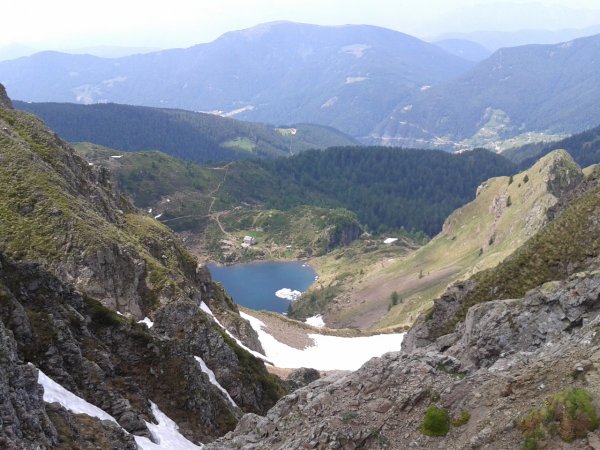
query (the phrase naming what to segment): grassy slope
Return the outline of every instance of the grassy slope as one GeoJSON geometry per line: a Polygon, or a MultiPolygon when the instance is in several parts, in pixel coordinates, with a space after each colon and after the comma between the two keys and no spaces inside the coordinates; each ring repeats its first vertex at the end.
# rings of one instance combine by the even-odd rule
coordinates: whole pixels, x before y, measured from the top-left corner
{"type": "Polygon", "coordinates": [[[507,176],[490,179],[474,201],[457,210],[447,219],[442,232],[426,245],[405,258],[375,267],[361,284],[349,286],[352,290],[348,295],[350,306],[334,314],[330,320],[340,325],[350,326],[357,319],[379,311],[379,319],[361,325],[381,327],[411,324],[419,312],[430,307],[433,299],[440,295],[450,283],[497,264],[508,256],[545,224],[545,212],[557,199],[547,192],[546,183],[549,176],[550,162],[558,158],[562,159],[566,170],[574,174],[581,171],[565,152],[555,152],[542,160],[530,169],[514,176],[511,185],[507,176]],[[399,304],[386,313],[392,291],[397,291],[402,299],[399,304]],[[507,207],[507,200],[510,195],[511,205],[507,207]],[[523,181],[526,173],[529,179],[527,183],[523,181]]]}
{"type": "Polygon", "coordinates": [[[586,177],[590,186],[586,191],[574,199],[556,220],[550,223],[518,249],[508,258],[496,267],[476,274],[472,279],[478,284],[464,299],[457,316],[448,318],[443,329],[447,332],[464,317],[469,307],[475,304],[497,299],[522,298],[528,290],[551,281],[561,280],[580,271],[598,270],[598,258],[600,254],[600,172],[596,169],[586,177]]]}
{"type": "Polygon", "coordinates": [[[167,227],[135,210],[130,203],[96,181],[103,174],[98,175],[50,132],[37,118],[26,113],[0,109],[0,122],[8,131],[0,134],[0,182],[3,187],[0,197],[0,249],[17,259],[43,261],[52,266],[62,265],[72,255],[76,258],[85,258],[94,251],[111,248],[116,245],[138,252],[147,264],[150,289],[157,294],[163,291],[174,292],[185,287],[186,274],[183,267],[195,267],[192,257],[173,237],[167,227]],[[154,247],[163,250],[165,257],[160,260],[149,250],[154,247]]]}

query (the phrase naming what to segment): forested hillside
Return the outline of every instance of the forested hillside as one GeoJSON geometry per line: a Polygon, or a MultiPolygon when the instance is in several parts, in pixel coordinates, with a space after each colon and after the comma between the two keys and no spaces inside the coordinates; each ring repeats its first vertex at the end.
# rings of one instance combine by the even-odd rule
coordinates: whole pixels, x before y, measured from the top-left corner
{"type": "Polygon", "coordinates": [[[258,200],[276,209],[286,209],[303,204],[312,204],[322,206],[343,207],[356,213],[360,222],[367,225],[372,231],[380,232],[403,228],[409,231],[421,231],[431,236],[440,231],[443,221],[451,212],[474,198],[477,185],[492,177],[511,174],[516,167],[503,157],[485,150],[478,150],[455,155],[440,151],[429,151],[380,147],[341,147],[329,149],[323,152],[310,151],[284,159],[258,161],[236,164],[231,170],[224,188],[231,195],[244,200],[258,200]]]}
{"type": "Polygon", "coordinates": [[[276,128],[261,124],[240,121],[211,114],[196,113],[188,111],[113,104],[82,105],[66,103],[38,103],[14,102],[16,108],[33,113],[40,117],[63,138],[72,142],[91,142],[123,151],[133,151],[153,149],[162,151],[178,158],[200,162],[244,159],[252,157],[274,157],[288,155],[309,149],[318,149],[340,145],[353,145],[355,140],[333,128],[307,124],[301,124],[283,128],[276,128]]]}
{"type": "Polygon", "coordinates": [[[375,233],[403,229],[414,232],[423,232],[431,236],[440,231],[443,221],[452,211],[473,199],[477,188],[482,182],[492,177],[512,174],[517,167],[501,155],[484,150],[452,154],[441,151],[429,151],[383,147],[340,147],[319,151],[308,151],[286,158],[241,161],[213,166],[205,166],[179,161],[158,152],[141,152],[129,153],[118,159],[110,158],[111,150],[91,145],[77,145],[78,150],[88,161],[110,167],[121,187],[132,196],[137,205],[146,208],[160,206],[155,212],[164,214],[161,218],[176,230],[201,229],[205,226],[209,212],[230,210],[238,206],[254,206],[267,209],[287,210],[304,205],[332,208],[342,208],[355,212],[359,221],[375,233]]]}

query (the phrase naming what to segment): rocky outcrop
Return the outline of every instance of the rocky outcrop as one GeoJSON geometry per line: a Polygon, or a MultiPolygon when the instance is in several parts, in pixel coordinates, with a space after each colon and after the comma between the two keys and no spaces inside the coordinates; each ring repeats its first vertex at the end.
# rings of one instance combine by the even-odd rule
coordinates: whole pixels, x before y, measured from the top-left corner
{"type": "Polygon", "coordinates": [[[0,321],[0,443],[0,447],[8,449],[26,448],[34,448],[38,446],[50,447],[58,442],[58,435],[46,413],[42,389],[37,383],[37,371],[33,365],[24,364],[17,355],[15,340],[0,321]]]}
{"type": "MultiPolygon", "coordinates": [[[[406,352],[410,352],[414,351],[418,348],[423,348],[433,344],[438,337],[447,335],[449,329],[451,330],[455,323],[451,320],[458,316],[463,307],[463,301],[466,295],[470,293],[475,287],[476,283],[471,280],[467,280],[469,281],[456,283],[449,288],[440,298],[435,300],[432,309],[426,314],[420,315],[413,326],[406,335],[403,340],[402,347],[406,352]]],[[[449,347],[456,335],[452,335],[447,338],[448,342],[442,339],[437,343],[438,350],[442,351],[449,347]]]]}
{"type": "Polygon", "coordinates": [[[289,391],[293,391],[301,388],[306,386],[314,381],[318,380],[321,376],[318,370],[310,368],[300,368],[292,371],[285,379],[285,383],[289,391]]]}
{"type": "MultiPolygon", "coordinates": [[[[524,439],[519,424],[534,408],[543,408],[545,397],[571,387],[583,387],[597,399],[600,395],[600,341],[595,333],[600,323],[600,273],[590,272],[575,276],[567,281],[547,284],[531,292],[523,299],[492,302],[472,307],[464,323],[457,330],[454,343],[441,352],[434,346],[409,352],[390,353],[370,361],[356,372],[321,379],[283,398],[263,417],[250,414],[243,417],[235,431],[207,446],[208,450],[238,449],[243,450],[303,448],[318,449],[436,448],[453,449],[483,448],[488,449],[520,448],[524,439]],[[447,411],[451,422],[448,434],[442,437],[428,437],[421,432],[425,412],[432,403],[447,411]]],[[[582,448],[599,437],[593,433],[571,448],[582,448]]],[[[557,445],[547,448],[562,448],[558,436],[548,435],[544,437],[557,445]]]]}
{"type": "Polygon", "coordinates": [[[204,298],[211,311],[223,326],[245,345],[248,348],[264,355],[265,353],[257,334],[248,321],[240,317],[238,306],[228,294],[220,283],[211,283],[208,291],[204,298]]]}
{"type": "Polygon", "coordinates": [[[175,340],[189,353],[199,357],[212,369],[219,384],[224,387],[239,407],[246,412],[251,412],[263,414],[286,392],[279,380],[268,373],[263,363],[239,348],[232,341],[218,325],[201,311],[198,304],[187,301],[170,303],[159,310],[155,317],[154,331],[175,340]]]}
{"type": "MultiPolygon", "coordinates": [[[[16,450],[46,448],[55,448],[67,442],[72,448],[87,449],[107,448],[123,450],[133,450],[137,449],[134,439],[115,424],[75,415],[56,404],[46,404],[43,399],[43,388],[37,383],[38,371],[34,365],[24,363],[17,350],[17,345],[11,334],[0,320],[0,447],[9,450],[16,450]]],[[[2,301],[6,300],[6,291],[0,295],[2,301]]]]}
{"type": "MultiPolygon", "coordinates": [[[[149,402],[153,401],[172,419],[177,422],[183,434],[193,441],[206,442],[218,437],[236,424],[239,412],[208,379],[184,342],[156,335],[145,326],[119,316],[96,301],[78,294],[38,265],[14,263],[2,257],[0,319],[13,334],[19,358],[40,368],[50,377],[70,391],[111,414],[123,428],[133,434],[150,436],[144,421],[153,421],[149,402]]],[[[214,325],[204,316],[205,329],[198,325],[198,332],[208,334],[214,325]]],[[[248,368],[247,384],[251,386],[254,381],[252,369],[248,368]]],[[[213,341],[224,340],[218,333],[214,333],[213,341]]]]}
{"type": "Polygon", "coordinates": [[[328,252],[338,247],[343,247],[349,245],[360,237],[363,232],[363,230],[358,222],[355,220],[348,223],[335,226],[331,231],[329,235],[329,241],[327,247],[328,252]]]}
{"type": "Polygon", "coordinates": [[[9,109],[13,109],[13,106],[11,101],[6,92],[6,91],[5,87],[1,84],[0,85],[0,108],[9,109]]]}

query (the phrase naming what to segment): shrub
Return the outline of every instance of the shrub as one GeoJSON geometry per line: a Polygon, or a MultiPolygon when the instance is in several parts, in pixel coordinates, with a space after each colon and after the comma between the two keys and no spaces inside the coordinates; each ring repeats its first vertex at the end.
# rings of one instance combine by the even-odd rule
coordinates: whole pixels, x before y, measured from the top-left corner
{"type": "Polygon", "coordinates": [[[357,417],[357,414],[353,411],[347,411],[343,413],[341,417],[342,422],[346,423],[352,420],[357,417]]]}
{"type": "Polygon", "coordinates": [[[432,404],[427,410],[424,417],[423,423],[420,428],[421,433],[428,436],[445,436],[449,430],[450,421],[448,411],[442,408],[439,408],[432,404]]]}
{"type": "Polygon", "coordinates": [[[568,390],[562,391],[546,399],[544,408],[531,410],[528,415],[521,420],[520,427],[525,439],[523,445],[523,449],[536,449],[538,440],[543,439],[547,433],[552,434],[558,434],[563,441],[571,442],[577,438],[585,437],[588,432],[598,428],[600,424],[595,408],[592,402],[592,397],[586,389],[575,388],[568,390]]]}
{"type": "Polygon", "coordinates": [[[470,414],[467,410],[462,410],[459,415],[454,417],[452,421],[452,425],[455,427],[459,427],[465,425],[470,419],[470,414]]]}

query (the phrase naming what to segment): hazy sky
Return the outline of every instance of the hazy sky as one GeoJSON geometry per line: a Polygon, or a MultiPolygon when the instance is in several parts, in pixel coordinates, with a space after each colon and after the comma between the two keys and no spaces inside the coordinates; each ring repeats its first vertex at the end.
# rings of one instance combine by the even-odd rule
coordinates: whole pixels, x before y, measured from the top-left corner
{"type": "Polygon", "coordinates": [[[2,6],[3,22],[0,28],[0,48],[14,42],[38,48],[75,48],[99,45],[141,46],[165,48],[187,46],[212,40],[227,31],[245,28],[261,23],[278,20],[285,20],[328,25],[363,23],[383,26],[425,38],[449,31],[473,31],[477,29],[492,29],[509,31],[525,28],[544,28],[551,29],[587,26],[600,23],[600,2],[596,0],[537,0],[535,4],[545,6],[543,14],[530,14],[532,1],[512,0],[509,5],[493,8],[494,1],[480,0],[165,0],[21,0],[5,2],[2,6]],[[597,11],[590,15],[589,10],[597,11]]]}

